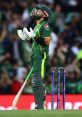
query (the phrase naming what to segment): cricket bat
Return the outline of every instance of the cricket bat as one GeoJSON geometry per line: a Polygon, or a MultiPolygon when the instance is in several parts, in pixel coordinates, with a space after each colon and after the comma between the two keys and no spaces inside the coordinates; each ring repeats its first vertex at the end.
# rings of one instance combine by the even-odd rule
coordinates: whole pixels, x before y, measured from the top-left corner
{"type": "Polygon", "coordinates": [[[12,103],[12,110],[14,110],[19,99],[22,93],[25,86],[27,82],[27,79],[28,81],[31,76],[33,71],[33,67],[32,67],[24,82],[20,89],[16,95],[12,103]]]}

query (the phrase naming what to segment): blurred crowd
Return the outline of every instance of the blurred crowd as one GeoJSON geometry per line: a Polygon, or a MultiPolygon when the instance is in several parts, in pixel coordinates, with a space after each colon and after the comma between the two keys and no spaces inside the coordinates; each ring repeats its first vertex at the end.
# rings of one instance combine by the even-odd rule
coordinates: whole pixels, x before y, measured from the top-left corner
{"type": "MultiPolygon", "coordinates": [[[[50,26],[52,31],[51,35],[53,44],[54,44],[54,53],[51,59],[51,68],[56,67],[61,67],[59,66],[65,67],[67,68],[66,73],[66,93],[82,93],[82,12],[81,8],[82,2],[81,0],[0,0],[0,94],[10,94],[17,93],[24,81],[26,75],[29,71],[31,66],[30,67],[31,57],[31,50],[30,46],[31,44],[29,42],[20,40],[18,36],[17,35],[17,29],[21,29],[25,27],[29,28],[32,24],[33,22],[30,17],[30,13],[33,8],[38,4],[44,4],[48,6],[52,11],[52,15],[48,22],[50,26]]],[[[46,85],[47,93],[51,93],[51,75],[49,75],[45,80],[46,85]]],[[[24,90],[24,93],[32,93],[32,90],[30,81],[29,81],[26,86],[24,90]]],[[[57,92],[57,77],[56,75],[55,82],[55,92],[57,92]]],[[[61,93],[62,91],[62,77],[61,79],[61,93]]],[[[63,71],[60,76],[63,77],[63,71]]]]}

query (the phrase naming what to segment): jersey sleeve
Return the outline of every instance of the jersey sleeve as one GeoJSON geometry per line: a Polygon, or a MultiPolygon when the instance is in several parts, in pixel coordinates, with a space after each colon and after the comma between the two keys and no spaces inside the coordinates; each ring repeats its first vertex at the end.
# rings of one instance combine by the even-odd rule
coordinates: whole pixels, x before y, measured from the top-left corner
{"type": "Polygon", "coordinates": [[[77,57],[77,61],[78,60],[82,59],[82,50],[80,50],[79,53],[78,52],[76,59],[77,57]]]}
{"type": "Polygon", "coordinates": [[[42,38],[47,38],[51,37],[51,31],[49,26],[48,23],[44,23],[41,28],[41,33],[40,33],[42,38]]]}

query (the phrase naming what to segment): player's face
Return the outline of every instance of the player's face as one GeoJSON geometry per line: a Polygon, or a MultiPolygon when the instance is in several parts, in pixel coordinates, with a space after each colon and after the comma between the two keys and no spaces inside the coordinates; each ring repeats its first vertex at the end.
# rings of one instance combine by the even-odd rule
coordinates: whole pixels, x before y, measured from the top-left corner
{"type": "Polygon", "coordinates": [[[37,10],[37,15],[39,16],[43,16],[44,15],[42,11],[43,10],[37,10]]]}
{"type": "Polygon", "coordinates": [[[35,10],[34,8],[31,14],[31,17],[35,20],[41,20],[39,19],[43,18],[47,16],[45,12],[46,11],[43,11],[39,9],[37,11],[36,7],[35,10]]]}
{"type": "Polygon", "coordinates": [[[38,10],[37,12],[38,16],[46,17],[46,15],[42,10],[38,10]]]}

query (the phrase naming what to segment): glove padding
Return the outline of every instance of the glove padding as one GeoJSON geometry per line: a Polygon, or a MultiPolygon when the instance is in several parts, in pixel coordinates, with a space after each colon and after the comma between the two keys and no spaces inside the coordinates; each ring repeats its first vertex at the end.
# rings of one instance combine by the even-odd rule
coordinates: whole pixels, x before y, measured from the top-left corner
{"type": "Polygon", "coordinates": [[[20,39],[25,40],[26,38],[26,34],[25,36],[22,30],[17,30],[17,33],[20,38],[20,39]]]}
{"type": "Polygon", "coordinates": [[[29,32],[28,30],[25,26],[23,29],[23,31],[24,35],[29,38],[31,39],[32,38],[33,39],[36,35],[31,27],[29,32]]]}
{"type": "Polygon", "coordinates": [[[24,40],[28,40],[33,39],[36,35],[31,27],[29,32],[28,30],[25,26],[23,29],[23,31],[21,30],[17,30],[17,33],[20,38],[20,39],[24,40]]]}

